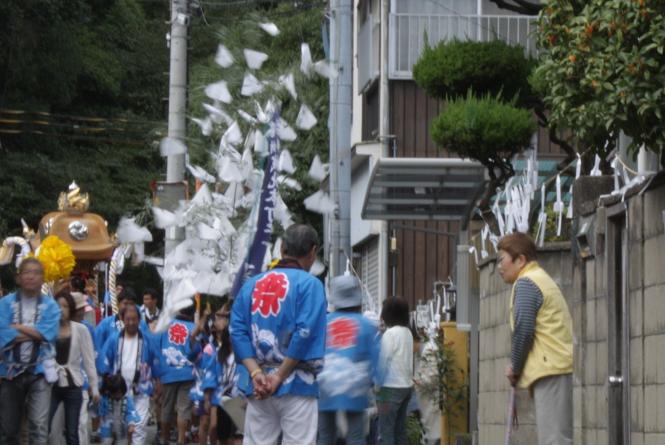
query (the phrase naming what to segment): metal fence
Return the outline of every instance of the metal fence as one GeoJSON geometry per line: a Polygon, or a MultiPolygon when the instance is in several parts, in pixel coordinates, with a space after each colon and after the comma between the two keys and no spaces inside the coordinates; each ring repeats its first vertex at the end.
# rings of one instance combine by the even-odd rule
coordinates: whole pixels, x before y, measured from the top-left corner
{"type": "Polygon", "coordinates": [[[411,79],[413,66],[420,56],[424,48],[426,37],[430,46],[434,46],[441,41],[454,39],[480,41],[501,40],[509,44],[523,46],[527,55],[536,56],[535,32],[537,17],[520,15],[515,16],[503,15],[452,15],[391,13],[389,27],[389,61],[390,67],[389,76],[393,79],[411,79]]]}

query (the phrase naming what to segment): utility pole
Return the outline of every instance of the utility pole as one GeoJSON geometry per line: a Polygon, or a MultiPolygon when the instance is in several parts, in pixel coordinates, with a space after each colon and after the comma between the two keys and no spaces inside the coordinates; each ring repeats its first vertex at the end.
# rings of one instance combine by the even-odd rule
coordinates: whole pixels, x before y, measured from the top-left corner
{"type": "MultiPolygon", "coordinates": [[[[168,137],[184,141],[186,134],[187,70],[187,62],[188,28],[190,20],[188,5],[188,0],[171,0],[170,62],[169,83],[168,132],[168,137]]],[[[167,183],[176,183],[184,181],[185,163],[185,154],[167,156],[167,172],[166,179],[167,183]]],[[[165,234],[165,256],[184,239],[184,232],[182,228],[168,228],[165,234]]]]}
{"type": "MultiPolygon", "coordinates": [[[[380,59],[379,92],[379,138],[382,148],[382,157],[388,157],[390,140],[389,135],[389,82],[388,78],[389,62],[389,35],[388,31],[389,17],[389,0],[381,0],[380,7],[380,59]]],[[[388,258],[390,249],[389,244],[390,240],[388,222],[386,221],[381,221],[379,235],[379,275],[378,298],[378,307],[381,308],[383,299],[388,296],[388,258]]],[[[392,290],[393,297],[395,294],[395,284],[393,279],[392,290]]]]}
{"type": "Polygon", "coordinates": [[[336,205],[336,211],[332,217],[331,228],[330,276],[339,275],[345,271],[347,258],[351,259],[350,224],[351,155],[352,88],[352,69],[353,65],[352,54],[352,0],[330,0],[331,18],[330,35],[331,60],[338,68],[338,76],[330,80],[330,108],[329,123],[330,145],[330,194],[336,205]]]}

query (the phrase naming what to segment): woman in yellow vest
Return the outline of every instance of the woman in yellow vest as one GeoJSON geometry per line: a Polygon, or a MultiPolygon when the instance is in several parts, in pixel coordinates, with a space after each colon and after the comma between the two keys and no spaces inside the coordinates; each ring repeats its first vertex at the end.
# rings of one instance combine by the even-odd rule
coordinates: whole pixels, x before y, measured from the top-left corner
{"type": "Polygon", "coordinates": [[[535,402],[538,441],[539,445],[560,445],[573,444],[572,382],[573,358],[572,320],[566,301],[556,283],[536,262],[536,246],[530,237],[522,233],[513,233],[503,237],[497,245],[498,253],[497,264],[499,273],[505,282],[513,285],[510,302],[510,322],[512,333],[511,364],[505,373],[512,386],[529,389],[535,402]]]}

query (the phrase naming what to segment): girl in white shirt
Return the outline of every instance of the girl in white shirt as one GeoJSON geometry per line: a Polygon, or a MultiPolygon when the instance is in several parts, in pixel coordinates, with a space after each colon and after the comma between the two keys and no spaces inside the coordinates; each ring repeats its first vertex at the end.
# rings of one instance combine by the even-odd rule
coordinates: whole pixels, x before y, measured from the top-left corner
{"type": "Polygon", "coordinates": [[[380,445],[407,444],[406,431],[407,408],[411,396],[413,384],[413,336],[409,327],[409,307],[407,302],[400,298],[388,298],[384,303],[381,315],[381,319],[387,328],[382,337],[379,367],[381,385],[377,397],[379,420],[380,445]]]}

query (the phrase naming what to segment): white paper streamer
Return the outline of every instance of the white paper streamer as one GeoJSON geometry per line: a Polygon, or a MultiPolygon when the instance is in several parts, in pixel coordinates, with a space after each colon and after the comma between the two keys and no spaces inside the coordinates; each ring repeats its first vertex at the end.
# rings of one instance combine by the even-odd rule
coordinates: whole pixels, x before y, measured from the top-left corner
{"type": "Polygon", "coordinates": [[[241,130],[236,120],[233,123],[222,136],[222,141],[227,144],[234,145],[240,144],[243,140],[241,130]]]}
{"type": "Polygon", "coordinates": [[[490,231],[489,226],[490,225],[485,224],[485,225],[481,231],[481,258],[484,259],[488,257],[489,256],[488,252],[486,248],[486,242],[490,231]]]}
{"type": "Polygon", "coordinates": [[[268,23],[263,23],[259,24],[260,28],[273,37],[279,35],[280,31],[274,23],[270,22],[268,23]]]}
{"type": "Polygon", "coordinates": [[[288,149],[282,149],[279,156],[278,165],[278,171],[283,171],[291,174],[295,173],[295,168],[292,157],[288,149]]]}
{"type": "Polygon", "coordinates": [[[300,68],[301,72],[307,76],[311,76],[313,66],[311,54],[309,46],[307,43],[301,43],[301,63],[300,68]]]}
{"type": "Polygon", "coordinates": [[[244,55],[247,65],[250,69],[254,69],[256,70],[261,69],[262,64],[268,59],[268,55],[262,52],[257,51],[250,49],[244,49],[243,51],[244,55]]]}
{"type": "Polygon", "coordinates": [[[603,174],[600,170],[600,165],[601,159],[596,153],[594,160],[594,164],[592,169],[590,172],[590,176],[600,176],[603,174]]]}
{"type": "Polygon", "coordinates": [[[305,130],[309,130],[314,127],[317,123],[317,119],[308,107],[304,104],[302,104],[299,111],[295,124],[299,128],[305,130]]]}
{"type": "Polygon", "coordinates": [[[160,140],[160,153],[162,157],[185,154],[187,152],[187,148],[185,144],[181,140],[173,138],[167,137],[160,140]]]}
{"type": "Polygon", "coordinates": [[[228,68],[234,63],[234,59],[232,55],[228,49],[224,45],[220,44],[218,47],[217,52],[215,58],[215,62],[219,65],[224,68],[228,68]]]}
{"type": "Polygon", "coordinates": [[[204,92],[206,96],[212,99],[220,101],[228,104],[232,102],[232,97],[228,89],[227,82],[225,81],[219,81],[212,84],[206,86],[204,92]]]}
{"type": "Polygon", "coordinates": [[[264,85],[253,75],[251,73],[247,73],[244,77],[243,82],[241,89],[241,95],[246,96],[251,96],[260,92],[264,90],[264,85]]]}
{"type": "Polygon", "coordinates": [[[152,242],[152,236],[148,229],[140,226],[135,222],[135,218],[122,217],[120,221],[116,232],[118,239],[121,244],[126,244],[146,242],[152,242]]]}
{"type": "Polygon", "coordinates": [[[335,209],[335,204],[328,194],[320,190],[319,190],[304,200],[304,205],[308,210],[322,214],[327,214],[332,213],[335,209]]]}
{"type": "Polygon", "coordinates": [[[234,121],[222,108],[218,107],[205,103],[203,103],[203,107],[208,111],[210,117],[213,122],[218,124],[223,123],[227,125],[231,125],[234,121]]]}
{"type": "Polygon", "coordinates": [[[314,64],[314,71],[321,76],[329,79],[333,79],[337,77],[338,73],[336,69],[332,65],[326,61],[322,60],[318,61],[314,64]]]}
{"type": "Polygon", "coordinates": [[[561,185],[561,179],[560,175],[557,175],[556,180],[556,200],[554,204],[553,209],[558,215],[557,222],[557,236],[561,235],[562,220],[564,208],[564,204],[562,200],[561,185]]]}
{"type": "Polygon", "coordinates": [[[210,136],[212,132],[213,128],[211,119],[208,115],[208,117],[201,119],[195,118],[191,118],[191,120],[199,126],[201,130],[202,135],[206,136],[210,136]]]}
{"type": "Polygon", "coordinates": [[[157,207],[152,208],[155,226],[160,229],[164,229],[168,227],[176,226],[176,218],[174,213],[157,207]]]}
{"type": "Polygon", "coordinates": [[[277,125],[276,131],[277,135],[281,140],[286,141],[292,141],[296,140],[297,136],[293,128],[288,125],[281,117],[277,125]]]}
{"type": "Polygon", "coordinates": [[[298,95],[295,87],[295,83],[293,73],[288,73],[290,74],[279,76],[279,84],[283,85],[289,93],[294,100],[297,100],[298,95]]]}
{"type": "Polygon", "coordinates": [[[536,235],[537,243],[540,248],[544,245],[544,240],[546,229],[547,218],[546,209],[546,189],[544,183],[541,187],[541,208],[538,219],[538,227],[536,235]]]}
{"type": "Polygon", "coordinates": [[[319,182],[324,180],[327,174],[326,168],[322,162],[318,154],[314,158],[308,172],[309,177],[319,182]]]}

